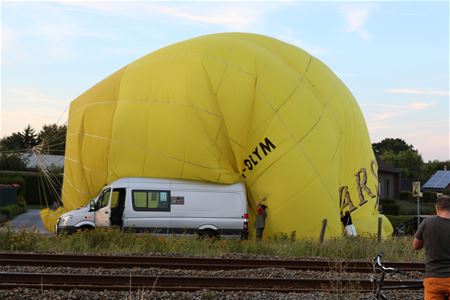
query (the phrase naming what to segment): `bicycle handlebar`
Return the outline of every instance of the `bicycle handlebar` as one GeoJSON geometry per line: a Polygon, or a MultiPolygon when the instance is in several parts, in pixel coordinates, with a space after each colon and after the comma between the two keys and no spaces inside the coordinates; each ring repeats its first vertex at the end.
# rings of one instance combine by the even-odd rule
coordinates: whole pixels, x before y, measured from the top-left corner
{"type": "Polygon", "coordinates": [[[381,258],[383,257],[384,253],[385,252],[381,251],[373,258],[373,264],[375,269],[375,266],[379,266],[377,267],[384,273],[389,274],[393,274],[397,273],[402,274],[406,274],[405,272],[397,268],[387,267],[384,266],[381,262],[381,258]]]}

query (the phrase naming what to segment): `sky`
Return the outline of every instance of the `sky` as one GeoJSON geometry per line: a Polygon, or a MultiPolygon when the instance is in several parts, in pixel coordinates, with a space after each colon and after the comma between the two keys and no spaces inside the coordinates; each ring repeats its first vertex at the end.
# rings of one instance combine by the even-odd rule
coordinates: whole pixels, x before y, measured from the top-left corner
{"type": "Polygon", "coordinates": [[[140,57],[165,46],[201,35],[223,32],[250,32],[270,36],[302,48],[329,66],[353,93],[364,115],[372,142],[378,142],[386,138],[402,138],[417,149],[425,160],[450,160],[449,59],[449,1],[433,2],[429,1],[331,2],[236,2],[149,2],[84,1],[22,2],[1,1],[1,86],[0,137],[22,130],[30,123],[37,131],[45,124],[66,122],[69,103],[96,83],[140,57]]]}

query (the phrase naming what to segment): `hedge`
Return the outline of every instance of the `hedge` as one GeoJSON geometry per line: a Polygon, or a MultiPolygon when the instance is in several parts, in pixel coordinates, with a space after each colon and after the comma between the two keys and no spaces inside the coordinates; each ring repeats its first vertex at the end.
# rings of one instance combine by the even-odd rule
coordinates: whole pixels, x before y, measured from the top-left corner
{"type": "Polygon", "coordinates": [[[396,201],[390,200],[383,200],[381,201],[382,209],[382,213],[388,215],[398,215],[400,210],[399,205],[394,202],[396,201]]]}
{"type": "Polygon", "coordinates": [[[17,196],[17,204],[11,204],[6,206],[0,207],[0,215],[3,215],[7,217],[5,218],[11,219],[18,215],[19,215],[27,211],[25,199],[21,196],[17,196]]]}
{"type": "Polygon", "coordinates": [[[399,195],[400,200],[411,200],[413,199],[412,194],[412,192],[408,191],[401,191],[400,190],[399,195]]]}
{"type": "Polygon", "coordinates": [[[6,175],[0,174],[0,183],[7,184],[11,184],[15,183],[19,184],[18,194],[24,197],[27,204],[46,204],[46,198],[49,206],[55,201],[60,200],[62,182],[63,176],[52,176],[52,180],[55,181],[58,186],[57,188],[57,194],[51,189],[42,176],[37,175],[33,174],[27,175],[19,174],[21,175],[6,175]]]}

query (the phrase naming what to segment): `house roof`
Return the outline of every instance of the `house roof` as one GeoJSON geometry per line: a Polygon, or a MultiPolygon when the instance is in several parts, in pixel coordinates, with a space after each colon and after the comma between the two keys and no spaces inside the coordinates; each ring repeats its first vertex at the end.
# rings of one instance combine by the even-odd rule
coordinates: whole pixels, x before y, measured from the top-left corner
{"type": "Polygon", "coordinates": [[[376,157],[378,166],[378,172],[393,173],[399,173],[399,171],[394,167],[389,164],[380,158],[378,157],[376,157]]]}
{"type": "Polygon", "coordinates": [[[26,159],[27,168],[32,168],[41,167],[46,169],[50,169],[56,167],[63,167],[64,165],[64,156],[58,155],[36,154],[37,155],[30,154],[26,153],[28,154],[23,154],[22,157],[26,159]]]}
{"type": "Polygon", "coordinates": [[[450,171],[444,170],[438,170],[423,186],[423,188],[434,189],[445,189],[450,183],[450,171]]]}

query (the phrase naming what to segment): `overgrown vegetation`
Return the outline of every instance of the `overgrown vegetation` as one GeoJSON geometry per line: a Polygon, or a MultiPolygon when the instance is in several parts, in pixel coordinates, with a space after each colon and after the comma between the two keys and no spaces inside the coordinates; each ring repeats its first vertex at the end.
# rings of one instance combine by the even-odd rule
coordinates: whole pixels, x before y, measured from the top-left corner
{"type": "Polygon", "coordinates": [[[257,242],[252,240],[245,241],[224,239],[220,240],[200,239],[189,237],[165,237],[148,234],[139,234],[123,233],[118,230],[106,229],[98,230],[81,232],[72,235],[44,236],[36,232],[16,232],[5,230],[0,232],[0,250],[7,251],[31,251],[69,253],[135,254],[143,255],[153,253],[173,253],[183,255],[205,256],[210,257],[236,253],[241,254],[277,256],[282,257],[318,257],[338,259],[367,259],[376,255],[380,250],[384,250],[386,260],[393,261],[421,261],[423,257],[423,252],[414,252],[411,248],[411,237],[404,237],[390,238],[377,244],[376,237],[370,236],[365,236],[357,238],[339,238],[327,240],[321,245],[317,239],[307,239],[295,240],[287,235],[277,236],[268,241],[257,242]]]}

